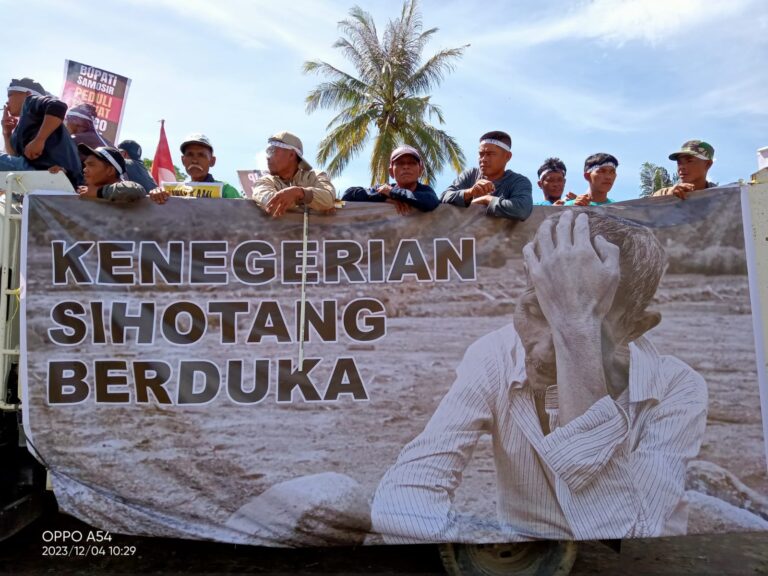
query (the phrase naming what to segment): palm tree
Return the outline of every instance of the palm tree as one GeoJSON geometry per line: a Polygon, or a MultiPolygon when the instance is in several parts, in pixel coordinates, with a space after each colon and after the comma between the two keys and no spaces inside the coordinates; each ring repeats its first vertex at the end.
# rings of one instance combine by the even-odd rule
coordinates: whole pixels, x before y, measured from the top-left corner
{"type": "Polygon", "coordinates": [[[640,178],[640,186],[641,188],[640,197],[647,197],[653,195],[653,193],[662,188],[674,185],[678,180],[677,174],[671,176],[667,170],[650,162],[645,162],[641,165],[640,178]]]}
{"type": "Polygon", "coordinates": [[[441,50],[422,62],[422,50],[437,28],[422,31],[422,23],[416,0],[405,0],[399,19],[389,21],[381,41],[371,15],[356,6],[350,10],[350,18],[338,23],[343,36],[333,43],[354,66],[357,76],[349,74],[323,61],[306,61],[303,67],[304,73],[317,73],[328,78],[306,96],[306,111],[311,113],[318,109],[332,109],[339,112],[327,126],[328,133],[318,146],[317,162],[325,166],[330,177],[338,176],[353,158],[364,149],[369,137],[376,133],[370,163],[371,184],[388,181],[389,155],[400,144],[411,144],[420,151],[425,161],[425,180],[429,183],[448,161],[457,173],[463,169],[465,158],[457,142],[444,131],[428,123],[433,119],[444,125],[441,109],[431,101],[429,90],[440,84],[446,72],[453,71],[453,60],[462,56],[466,46],[441,50]]]}

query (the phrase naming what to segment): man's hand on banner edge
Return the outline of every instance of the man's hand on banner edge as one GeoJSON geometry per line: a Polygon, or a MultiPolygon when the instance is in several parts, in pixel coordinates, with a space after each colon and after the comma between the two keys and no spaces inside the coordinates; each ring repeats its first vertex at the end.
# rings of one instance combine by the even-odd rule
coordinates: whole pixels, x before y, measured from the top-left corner
{"type": "Polygon", "coordinates": [[[304,199],[305,195],[304,188],[297,186],[290,186],[274,193],[265,205],[265,209],[268,214],[274,217],[279,217],[285,214],[287,210],[296,206],[304,199]]]}
{"type": "Polygon", "coordinates": [[[99,187],[87,185],[88,186],[80,186],[77,188],[77,192],[80,197],[91,198],[98,198],[98,191],[99,187]]]}
{"type": "Polygon", "coordinates": [[[169,192],[160,187],[154,189],[149,191],[148,196],[151,200],[158,204],[164,204],[170,196],[169,192]]]}

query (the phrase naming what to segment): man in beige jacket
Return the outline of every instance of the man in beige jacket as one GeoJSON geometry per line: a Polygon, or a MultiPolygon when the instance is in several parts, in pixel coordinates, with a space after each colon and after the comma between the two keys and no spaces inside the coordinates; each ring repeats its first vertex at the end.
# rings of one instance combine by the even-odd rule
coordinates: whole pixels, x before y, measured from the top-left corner
{"type": "Polygon", "coordinates": [[[288,209],[300,206],[307,206],[315,210],[324,211],[334,209],[335,189],[327,175],[323,172],[313,170],[309,163],[303,158],[303,148],[301,140],[296,136],[288,132],[281,132],[269,137],[267,152],[269,175],[262,177],[253,186],[253,199],[270,215],[274,217],[282,216],[288,209]]]}

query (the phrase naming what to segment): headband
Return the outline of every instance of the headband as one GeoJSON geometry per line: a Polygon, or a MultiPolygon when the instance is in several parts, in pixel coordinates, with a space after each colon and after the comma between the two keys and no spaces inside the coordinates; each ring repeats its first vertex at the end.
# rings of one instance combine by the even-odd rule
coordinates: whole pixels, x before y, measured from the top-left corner
{"type": "Polygon", "coordinates": [[[302,159],[302,151],[296,147],[278,140],[273,140],[268,140],[268,145],[280,148],[292,150],[299,156],[299,159],[302,159]]]}
{"type": "Polygon", "coordinates": [[[9,92],[26,92],[31,94],[35,96],[44,96],[40,92],[20,85],[10,85],[7,90],[9,92]]]}
{"type": "Polygon", "coordinates": [[[557,172],[561,173],[565,176],[566,175],[566,171],[558,168],[548,168],[544,170],[543,170],[539,176],[539,179],[541,179],[546,175],[550,173],[557,172]]]}
{"type": "Polygon", "coordinates": [[[588,174],[589,173],[599,170],[600,168],[607,167],[612,167],[615,169],[617,168],[617,164],[613,162],[609,161],[598,164],[591,166],[585,170],[588,174]]]}
{"type": "Polygon", "coordinates": [[[65,115],[68,117],[74,117],[82,119],[90,122],[92,123],[96,122],[94,118],[78,112],[74,111],[70,111],[65,115]]]}
{"type": "Polygon", "coordinates": [[[484,139],[480,140],[480,144],[492,144],[497,146],[503,149],[508,152],[512,152],[510,146],[500,140],[487,138],[489,139],[484,139]]]}
{"type": "Polygon", "coordinates": [[[118,176],[122,175],[124,171],[117,161],[105,150],[93,150],[98,154],[106,160],[116,169],[118,176]]]}

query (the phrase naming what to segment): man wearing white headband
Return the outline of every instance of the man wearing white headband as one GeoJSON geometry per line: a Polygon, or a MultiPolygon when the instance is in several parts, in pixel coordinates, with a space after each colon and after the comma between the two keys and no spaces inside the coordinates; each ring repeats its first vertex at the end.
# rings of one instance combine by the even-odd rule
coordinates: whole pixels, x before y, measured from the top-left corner
{"type": "Polygon", "coordinates": [[[67,105],[58,99],[48,95],[40,84],[29,78],[12,79],[8,87],[8,99],[3,109],[2,125],[5,153],[0,155],[0,171],[49,170],[63,170],[74,186],[78,185],[82,179],[81,165],[75,145],[63,124],[63,120],[67,110],[67,105]]]}
{"type": "Polygon", "coordinates": [[[269,175],[262,177],[253,186],[253,200],[271,216],[280,217],[289,209],[299,206],[306,206],[317,211],[325,211],[333,209],[336,195],[335,189],[327,175],[323,172],[312,169],[311,165],[303,158],[303,146],[301,140],[293,134],[284,131],[271,136],[268,141],[267,156],[269,175]]]}
{"type": "MultiPolygon", "coordinates": [[[[96,107],[92,104],[82,103],[68,109],[64,119],[64,123],[76,145],[85,144],[92,148],[112,146],[111,142],[109,142],[96,131],[95,121],[98,121],[96,107]]],[[[84,157],[80,159],[84,162],[84,157]]]]}
{"type": "Polygon", "coordinates": [[[589,186],[589,190],[584,194],[578,196],[574,199],[566,201],[565,205],[588,206],[597,206],[612,203],[614,200],[608,199],[608,195],[616,179],[616,170],[619,164],[618,160],[612,154],[602,153],[597,153],[590,156],[585,160],[584,169],[584,177],[589,186]]]}
{"type": "Polygon", "coordinates": [[[86,184],[77,189],[79,196],[87,198],[98,198],[113,201],[132,201],[146,196],[147,192],[140,184],[122,180],[125,170],[125,162],[119,151],[112,147],[102,147],[92,148],[84,144],[78,144],[78,151],[84,158],[84,178],[86,184]]]}
{"type": "Polygon", "coordinates": [[[479,155],[479,167],[470,169],[461,173],[442,195],[441,202],[467,208],[471,204],[484,206],[488,215],[505,217],[517,220],[525,220],[532,212],[532,189],[531,182],[525,176],[506,169],[506,165],[512,157],[510,136],[504,132],[494,131],[485,134],[480,138],[479,155]]]}
{"type": "Polygon", "coordinates": [[[535,204],[545,206],[560,206],[564,205],[565,201],[577,197],[570,191],[564,200],[562,197],[565,186],[567,169],[563,161],[555,157],[551,157],[546,159],[537,172],[538,178],[537,184],[542,191],[545,199],[535,204]]]}

